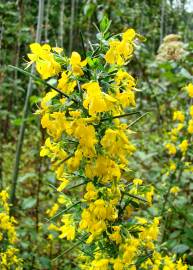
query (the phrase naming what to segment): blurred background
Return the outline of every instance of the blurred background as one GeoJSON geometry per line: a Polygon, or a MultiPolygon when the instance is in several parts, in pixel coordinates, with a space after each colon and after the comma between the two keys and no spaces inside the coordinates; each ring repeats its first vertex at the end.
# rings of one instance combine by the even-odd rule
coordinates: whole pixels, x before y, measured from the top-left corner
{"type": "MultiPolygon", "coordinates": [[[[159,215],[160,200],[165,183],[163,169],[167,158],[164,154],[162,136],[168,128],[171,119],[172,111],[177,105],[177,100],[179,89],[192,80],[193,72],[192,66],[193,44],[193,0],[108,0],[104,1],[96,0],[42,0],[42,9],[41,44],[48,43],[52,46],[64,47],[64,52],[69,56],[74,49],[82,54],[82,37],[84,41],[85,47],[96,39],[97,27],[105,14],[112,21],[110,31],[114,34],[122,31],[130,27],[134,29],[147,40],[136,45],[136,54],[129,67],[131,74],[138,79],[138,88],[143,91],[138,92],[138,109],[144,111],[154,111],[153,116],[145,120],[137,126],[136,143],[140,150],[131,161],[133,165],[138,171],[139,177],[145,178],[156,187],[161,188],[160,195],[155,198],[155,207],[149,210],[149,215],[159,215]]],[[[53,189],[48,185],[56,183],[54,176],[50,171],[48,161],[39,157],[40,148],[45,139],[45,132],[40,126],[39,118],[34,113],[38,108],[45,89],[41,85],[32,84],[32,92],[29,99],[28,115],[25,119],[25,133],[22,142],[21,155],[16,157],[16,149],[20,128],[23,122],[22,118],[29,78],[19,72],[9,67],[9,65],[25,68],[29,51],[29,44],[35,42],[38,17],[38,0],[28,0],[8,1],[0,0],[0,7],[0,162],[0,189],[9,188],[10,193],[14,195],[13,200],[16,216],[19,223],[18,232],[22,240],[20,244],[21,255],[25,262],[25,269],[74,269],[69,260],[69,265],[64,267],[62,259],[57,261],[51,266],[50,258],[59,254],[65,244],[58,239],[48,244],[48,233],[44,220],[48,206],[53,204],[55,200],[53,189]]],[[[181,202],[181,212],[172,216],[171,220],[179,220],[178,225],[171,222],[165,230],[163,242],[170,250],[182,255],[187,252],[189,263],[192,263],[193,231],[191,224],[193,220],[193,215],[191,207],[192,197],[186,201],[187,194],[187,186],[181,202]],[[184,219],[184,211],[190,216],[184,219]]],[[[188,190],[193,189],[192,185],[188,190]]]]}

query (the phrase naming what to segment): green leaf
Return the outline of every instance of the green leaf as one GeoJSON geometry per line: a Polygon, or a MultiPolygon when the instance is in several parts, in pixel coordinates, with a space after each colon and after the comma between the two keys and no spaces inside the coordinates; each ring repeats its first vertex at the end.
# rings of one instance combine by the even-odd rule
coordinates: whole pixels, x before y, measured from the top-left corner
{"type": "Polygon", "coordinates": [[[22,207],[24,210],[27,209],[29,209],[33,207],[34,205],[35,207],[36,202],[36,198],[30,197],[28,198],[26,198],[23,200],[22,207]]]}
{"type": "Polygon", "coordinates": [[[37,175],[34,173],[27,173],[24,175],[19,177],[18,182],[22,183],[26,180],[30,178],[34,177],[37,175]]]}
{"type": "Polygon", "coordinates": [[[40,263],[43,268],[45,268],[46,266],[46,268],[51,266],[50,263],[50,262],[49,258],[48,258],[44,256],[43,256],[39,258],[40,263]]]}
{"type": "Polygon", "coordinates": [[[100,23],[100,31],[103,32],[105,31],[108,25],[109,21],[106,15],[102,18],[102,19],[100,23]]]}
{"type": "Polygon", "coordinates": [[[183,244],[179,244],[175,246],[172,251],[175,253],[180,253],[178,254],[186,252],[189,248],[187,245],[183,244]]]}
{"type": "Polygon", "coordinates": [[[12,125],[16,126],[20,126],[22,122],[22,118],[17,118],[11,121],[12,125]]]}
{"type": "Polygon", "coordinates": [[[111,24],[111,21],[109,21],[108,17],[105,15],[102,19],[100,23],[100,26],[99,27],[101,32],[104,34],[107,32],[111,24]]]}

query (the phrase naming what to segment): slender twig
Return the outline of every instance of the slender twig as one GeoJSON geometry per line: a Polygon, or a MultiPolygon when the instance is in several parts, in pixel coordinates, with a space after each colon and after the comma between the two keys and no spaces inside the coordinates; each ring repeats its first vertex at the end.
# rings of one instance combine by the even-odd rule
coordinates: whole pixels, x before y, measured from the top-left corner
{"type": "Polygon", "coordinates": [[[57,88],[50,84],[48,82],[41,79],[35,75],[31,73],[17,67],[10,65],[8,66],[16,70],[17,70],[25,75],[29,76],[36,81],[37,81],[51,88],[52,89],[53,89],[60,94],[65,97],[69,99],[70,99],[76,103],[78,103],[78,101],[77,100],[72,98],[57,88]]]}
{"type": "Polygon", "coordinates": [[[128,193],[124,192],[125,195],[129,195],[128,196],[138,200],[142,201],[146,203],[148,203],[148,201],[141,197],[128,193]]]}
{"type": "Polygon", "coordinates": [[[57,192],[63,195],[64,193],[60,191],[57,190],[57,187],[53,186],[55,185],[49,184],[50,188],[51,187],[57,192]]]}
{"type": "Polygon", "coordinates": [[[81,203],[81,201],[77,201],[77,202],[68,207],[69,208],[64,209],[48,220],[51,221],[60,216],[60,215],[65,213],[71,209],[75,206],[81,203]]]}
{"type": "Polygon", "coordinates": [[[74,153],[71,154],[64,159],[60,161],[57,165],[58,166],[63,163],[70,159],[70,158],[74,156],[74,153]]]}
{"type": "Polygon", "coordinates": [[[128,127],[130,127],[137,123],[139,121],[148,114],[150,113],[148,112],[145,113],[134,121],[129,124],[128,127]]]}
{"type": "Polygon", "coordinates": [[[81,31],[80,30],[80,34],[81,42],[83,50],[84,58],[86,58],[86,51],[84,43],[83,35],[81,31]]]}
{"type": "Polygon", "coordinates": [[[70,187],[67,189],[71,189],[76,188],[80,186],[84,185],[88,183],[87,181],[83,182],[82,182],[76,185],[70,187]]]}
{"type": "Polygon", "coordinates": [[[64,251],[64,252],[53,259],[51,260],[53,261],[57,260],[59,258],[68,253],[76,247],[79,246],[88,235],[88,234],[84,236],[83,236],[80,241],[79,241],[73,245],[69,248],[64,251]]]}
{"type": "Polygon", "coordinates": [[[105,121],[118,118],[125,117],[136,114],[141,114],[141,112],[139,111],[134,111],[136,112],[131,112],[120,115],[115,116],[106,118],[102,118],[101,121],[105,121]]]}

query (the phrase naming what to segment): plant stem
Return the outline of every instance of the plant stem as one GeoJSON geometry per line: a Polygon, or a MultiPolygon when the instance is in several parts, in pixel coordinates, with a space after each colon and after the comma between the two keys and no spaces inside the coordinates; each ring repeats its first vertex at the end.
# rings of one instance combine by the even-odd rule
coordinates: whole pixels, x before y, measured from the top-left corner
{"type": "Polygon", "coordinates": [[[56,217],[60,216],[60,215],[65,213],[71,209],[75,206],[81,203],[81,201],[77,201],[77,202],[65,209],[64,209],[48,220],[50,221],[54,220],[56,217]]]}
{"type": "Polygon", "coordinates": [[[78,101],[72,98],[71,98],[66,94],[57,88],[48,83],[48,82],[41,79],[35,75],[31,73],[26,71],[14,66],[10,65],[8,66],[14,69],[19,71],[25,75],[26,75],[35,80],[51,88],[52,89],[53,89],[60,94],[65,97],[70,99],[76,103],[78,103],[78,101]]]}
{"type": "Polygon", "coordinates": [[[87,235],[83,237],[79,240],[81,241],[79,241],[73,245],[69,248],[64,251],[64,252],[53,259],[51,260],[53,261],[57,260],[57,259],[66,254],[72,250],[76,247],[80,245],[87,236],[87,235]]]}
{"type": "Polygon", "coordinates": [[[139,121],[148,114],[150,113],[148,112],[145,113],[138,118],[134,121],[129,124],[128,127],[131,127],[132,126],[139,121]]]}
{"type": "Polygon", "coordinates": [[[111,117],[101,119],[101,121],[106,121],[111,119],[122,118],[120,117],[125,117],[136,114],[141,114],[141,112],[139,111],[134,111],[136,112],[131,112],[124,114],[111,117]]]}

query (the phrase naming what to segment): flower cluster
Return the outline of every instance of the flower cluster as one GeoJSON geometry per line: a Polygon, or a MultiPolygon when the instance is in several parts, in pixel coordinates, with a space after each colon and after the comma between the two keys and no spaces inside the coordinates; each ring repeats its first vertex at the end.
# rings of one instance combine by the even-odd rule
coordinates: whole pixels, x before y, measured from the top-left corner
{"type": "Polygon", "coordinates": [[[179,35],[174,34],[170,34],[166,36],[165,36],[161,45],[160,45],[156,59],[157,61],[162,62],[172,60],[177,61],[181,60],[184,56],[186,52],[185,47],[186,44],[181,41],[181,36],[179,35]]]}
{"type": "Polygon", "coordinates": [[[16,244],[17,238],[15,227],[16,222],[14,218],[15,217],[10,217],[8,199],[8,194],[6,190],[2,190],[0,193],[0,269],[5,270],[9,269],[13,269],[20,270],[22,269],[22,263],[21,259],[18,258],[17,254],[19,250],[13,246],[16,244]]]}
{"type": "MultiPolygon", "coordinates": [[[[188,171],[192,172],[193,168],[192,164],[189,160],[189,150],[191,149],[192,143],[191,136],[192,138],[193,130],[193,107],[191,98],[193,97],[193,84],[189,83],[184,89],[188,94],[190,98],[189,102],[188,107],[183,110],[177,110],[173,112],[173,117],[174,127],[168,132],[169,140],[169,141],[165,146],[169,155],[172,156],[172,160],[170,161],[169,168],[169,172],[175,173],[175,172],[180,166],[180,170],[184,171],[188,171]]],[[[176,194],[180,191],[179,187],[175,185],[175,186],[171,187],[171,188],[170,192],[176,194]]]]}
{"type": "Polygon", "coordinates": [[[156,250],[155,245],[159,232],[159,218],[149,221],[145,218],[139,217],[137,212],[141,205],[152,205],[153,188],[145,185],[141,179],[134,178],[129,167],[129,157],[137,150],[131,141],[132,132],[128,123],[123,118],[135,113],[132,109],[135,105],[135,97],[136,83],[134,78],[127,71],[125,67],[132,56],[135,45],[136,32],[132,29],[128,29],[127,31],[119,35],[120,39],[113,36],[101,39],[101,44],[92,44],[90,52],[84,53],[87,57],[83,61],[77,52],[73,52],[70,58],[64,57],[61,48],[52,48],[48,45],[31,44],[32,54],[29,54],[30,64],[35,61],[37,70],[43,79],[55,77],[55,85],[49,85],[52,89],[43,97],[40,110],[42,127],[46,129],[48,136],[41,150],[40,155],[49,157],[51,161],[51,167],[55,172],[59,184],[56,190],[63,196],[62,211],[59,203],[55,204],[48,212],[51,221],[61,216],[61,223],[51,223],[49,227],[51,231],[57,231],[60,238],[67,238],[67,240],[80,240],[75,246],[81,245],[77,259],[80,268],[88,270],[103,270],[112,269],[116,270],[131,269],[171,269],[186,270],[187,266],[180,261],[176,263],[170,257],[163,257],[156,250]],[[73,191],[78,188],[78,192],[73,191]]]}

